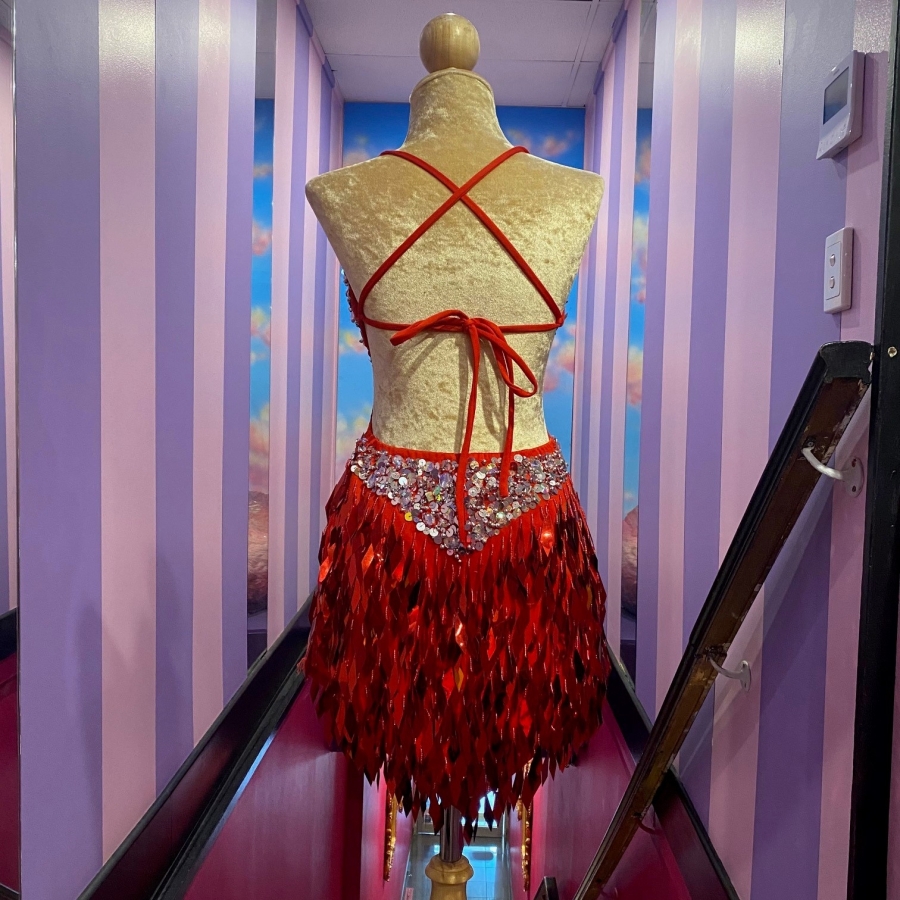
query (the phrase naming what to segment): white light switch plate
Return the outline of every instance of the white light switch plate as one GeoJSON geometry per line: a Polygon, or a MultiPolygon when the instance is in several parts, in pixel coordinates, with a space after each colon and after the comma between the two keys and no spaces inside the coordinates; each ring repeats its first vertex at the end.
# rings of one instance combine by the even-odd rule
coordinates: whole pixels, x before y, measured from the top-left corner
{"type": "Polygon", "coordinates": [[[824,285],[824,311],[829,314],[844,311],[851,307],[852,265],[853,243],[853,228],[849,226],[841,229],[828,237],[825,244],[824,285]]]}

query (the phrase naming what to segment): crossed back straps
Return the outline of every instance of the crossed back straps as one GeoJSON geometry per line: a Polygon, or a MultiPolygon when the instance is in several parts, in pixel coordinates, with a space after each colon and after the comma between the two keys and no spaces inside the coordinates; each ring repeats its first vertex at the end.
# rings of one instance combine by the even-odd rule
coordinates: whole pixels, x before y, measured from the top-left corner
{"type": "Polygon", "coordinates": [[[390,340],[395,347],[425,331],[468,334],[471,343],[473,360],[473,378],[468,401],[466,428],[459,456],[456,484],[456,504],[460,541],[468,543],[465,512],[466,470],[468,463],[477,405],[478,383],[482,340],[490,346],[500,375],[508,389],[508,413],[500,475],[500,493],[507,497],[512,454],[516,397],[533,397],[539,389],[536,376],[525,361],[507,341],[506,334],[538,333],[556,330],[563,324],[565,316],[550,293],[519,252],[494,221],[469,195],[472,188],[513,155],[529,152],[525,147],[515,146],[502,153],[460,186],[425,160],[403,150],[390,150],[380,154],[407,160],[432,176],[450,191],[449,197],[391,253],[369,278],[357,298],[348,286],[348,297],[354,320],[360,329],[364,344],[368,347],[367,326],[395,332],[390,340]],[[553,315],[554,322],[533,324],[499,325],[487,318],[470,316],[462,310],[449,309],[408,324],[388,322],[368,317],[365,313],[365,303],[372,290],[386,273],[428,230],[459,202],[463,203],[482,223],[513,260],[540,295],[553,315]],[[515,384],[515,367],[523,374],[531,387],[522,387],[515,384]]]}

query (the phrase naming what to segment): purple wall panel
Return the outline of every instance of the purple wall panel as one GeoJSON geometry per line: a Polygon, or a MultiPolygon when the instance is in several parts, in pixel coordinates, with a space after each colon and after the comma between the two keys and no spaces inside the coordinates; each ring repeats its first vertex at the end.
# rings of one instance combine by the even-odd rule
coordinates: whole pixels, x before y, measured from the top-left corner
{"type": "Polygon", "coordinates": [[[831,508],[828,501],[816,525],[797,570],[787,587],[771,589],[772,576],[767,584],[761,687],[759,748],[752,890],[752,900],[816,900],[818,893],[819,834],[821,809],[824,700],[824,662],[826,657],[831,508]]]}
{"type": "Polygon", "coordinates": [[[305,261],[304,252],[305,183],[309,105],[309,87],[310,41],[304,23],[297,23],[294,92],[294,133],[291,193],[291,203],[288,335],[286,461],[284,542],[285,552],[284,593],[285,599],[285,625],[299,606],[298,571],[299,460],[296,450],[300,445],[300,392],[301,296],[305,261]]]}
{"type": "MultiPolygon", "coordinates": [[[[771,600],[784,589],[771,576],[767,585],[763,654],[753,872],[753,897],[768,900],[813,898],[817,896],[822,760],[831,512],[828,504],[782,605],[771,600]]],[[[813,154],[818,138],[822,82],[830,67],[852,49],[855,4],[839,0],[788,0],[783,82],[770,425],[770,446],[776,441],[818,345],[840,338],[839,318],[822,313],[820,285],[824,237],[844,224],[846,192],[846,153],[834,161],[816,161],[813,154]]]]}
{"type": "Polygon", "coordinates": [[[228,199],[226,243],[224,413],[222,523],[222,568],[223,695],[226,703],[245,678],[247,665],[247,614],[249,447],[249,415],[250,373],[249,332],[251,293],[251,256],[254,129],[255,115],[256,0],[231,0],[231,33],[228,141],[228,199]]]}
{"type": "Polygon", "coordinates": [[[20,622],[20,691],[22,774],[22,893],[31,900],[55,900],[76,895],[101,864],[101,801],[100,408],[99,133],[98,11],[95,0],[47,0],[17,9],[18,293],[21,617],[20,622]]]}
{"type": "Polygon", "coordinates": [[[822,313],[821,280],[825,237],[845,224],[846,180],[846,152],[834,160],[816,161],[815,155],[820,125],[823,81],[832,66],[838,63],[853,47],[854,3],[843,0],[789,0],[785,7],[789,29],[785,41],[779,186],[771,400],[770,443],[774,445],[819,345],[840,338],[840,318],[822,313]]]}
{"type": "MultiPolygon", "coordinates": [[[[162,789],[194,745],[198,698],[206,701],[200,731],[241,683],[246,671],[246,617],[249,431],[248,424],[256,4],[251,0],[230,0],[221,9],[165,0],[113,10],[92,0],[52,1],[19,9],[17,74],[19,229],[19,293],[21,510],[21,662],[24,894],[39,900],[76,896],[158,790],[162,789]],[[138,473],[156,482],[156,515],[139,505],[151,532],[146,562],[157,583],[138,597],[104,592],[110,572],[129,580],[133,571],[103,541],[119,520],[104,517],[116,495],[100,477],[118,461],[105,429],[130,429],[129,420],[110,415],[109,368],[122,363],[147,409],[146,471],[138,473]],[[121,227],[149,234],[155,242],[147,261],[157,289],[139,300],[154,348],[140,368],[118,355],[108,307],[101,304],[101,244],[121,227]],[[118,141],[136,122],[150,134],[142,209],[109,207],[101,221],[101,137],[108,164],[124,160],[118,141]],[[100,34],[124,24],[115,53],[104,57],[104,87],[116,92],[120,71],[141,51],[148,101],[127,124],[110,115],[100,123],[100,34]],[[210,295],[209,270],[197,255],[202,249],[224,277],[224,297],[211,305],[215,326],[224,317],[224,334],[194,327],[210,295]],[[116,778],[142,774],[130,764],[148,769],[149,791],[123,815],[116,778]],[[138,663],[115,614],[125,611],[129,623],[148,621],[149,659],[138,663]],[[222,577],[222,591],[206,589],[202,616],[194,583],[196,566],[206,559],[222,577]],[[222,470],[205,487],[197,481],[201,445],[222,453],[222,470]],[[210,400],[195,387],[198,338],[216,366],[203,372],[210,400]],[[130,46],[127,31],[132,11],[157,33],[130,46]],[[217,160],[198,158],[198,142],[216,127],[217,160]],[[124,646],[125,686],[103,663],[124,646]],[[115,727],[124,708],[146,725],[146,734],[115,727]],[[209,671],[210,657],[196,655],[216,646],[220,623],[222,645],[202,686],[195,675],[209,671]],[[213,543],[194,541],[201,511],[213,543]],[[213,250],[202,241],[208,227],[225,240],[213,250]],[[208,163],[222,166],[211,192],[208,163]],[[212,640],[198,642],[193,617],[212,640]],[[227,106],[202,105],[217,95],[227,106]],[[208,130],[198,132],[198,111],[208,130]],[[221,496],[221,546],[217,519],[221,496]],[[229,31],[213,32],[225,20],[229,31]]],[[[318,277],[316,328],[324,326],[327,255],[303,240],[308,127],[323,126],[313,152],[330,159],[332,95],[326,79],[320,121],[308,123],[311,38],[302,22],[297,22],[290,277],[293,313],[289,374],[293,380],[288,527],[295,529],[285,569],[294,586],[285,615],[296,609],[299,413],[300,300],[305,260],[318,277]]],[[[326,417],[319,401],[315,425],[326,417]]],[[[321,395],[321,365],[314,388],[321,395]]]]}
{"type": "MultiPolygon", "coordinates": [[[[637,690],[652,713],[666,685],[656,685],[663,622],[679,623],[681,640],[687,639],[716,572],[720,553],[720,509],[734,517],[734,501],[721,492],[727,301],[734,313],[727,352],[753,359],[756,344],[769,338],[766,308],[772,303],[771,402],[762,401],[763,442],[774,444],[818,346],[838,338],[841,325],[866,340],[867,293],[844,319],[822,313],[820,286],[824,237],[846,223],[869,234],[877,219],[877,196],[865,207],[847,205],[847,153],[833,161],[815,161],[823,78],[853,46],[855,22],[858,49],[879,51],[873,34],[887,27],[890,9],[884,0],[787,0],[786,7],[763,0],[663,0],[658,4],[645,328],[639,509],[637,690]],[[691,234],[694,258],[671,257],[692,278],[690,347],[667,347],[687,374],[687,397],[671,394],[664,407],[662,385],[667,268],[673,235],[669,233],[674,123],[681,122],[682,139],[694,137],[689,120],[694,96],[698,98],[696,216],[691,234]],[[780,132],[773,133],[769,192],[750,213],[732,194],[733,127],[747,121],[734,122],[733,97],[735,66],[744,80],[743,115],[761,101],[745,94],[757,84],[770,104],[781,83],[780,132]],[[759,331],[744,336],[741,326],[746,290],[728,295],[729,255],[747,266],[746,232],[749,222],[774,216],[777,190],[777,227],[758,248],[764,272],[774,265],[775,291],[761,298],[759,331]],[[662,434],[687,424],[684,509],[670,503],[671,521],[660,521],[662,434]],[[685,538],[682,577],[683,599],[660,596],[660,558],[673,534],[685,538]],[[699,34],[700,68],[697,96],[692,42],[699,34]],[[674,120],[673,85],[680,85],[683,108],[674,120]]],[[[846,592],[855,553],[831,557],[832,547],[841,548],[844,526],[833,518],[825,484],[806,513],[805,523],[767,582],[760,614],[764,631],[756,694],[744,701],[719,690],[726,711],[714,723],[712,702],[703,709],[681,754],[682,772],[703,819],[709,818],[712,748],[717,751],[714,839],[721,839],[733,814],[731,797],[746,797],[747,841],[722,841],[742,879],[742,893],[758,898],[838,896],[841,887],[822,881],[821,853],[843,852],[839,823],[829,822],[821,798],[834,795],[833,785],[824,785],[826,669],[832,684],[842,676],[845,656],[827,643],[828,610],[857,602],[846,592]]],[[[612,364],[609,344],[602,349],[602,391],[578,399],[579,410],[601,407],[600,430],[582,433],[582,455],[609,458],[612,364]]],[[[623,139],[621,102],[614,106],[611,156],[603,163],[617,170],[623,139]]],[[[606,317],[605,342],[611,333],[614,274],[595,286],[606,317]]],[[[731,371],[731,394],[754,389],[758,380],[748,366],[731,371]]],[[[831,737],[828,773],[842,777],[840,751],[850,737],[845,733],[831,737]]],[[[597,490],[597,519],[611,519],[608,471],[597,490]]],[[[870,165],[869,178],[881,169],[879,156],[864,163],[856,144],[856,173],[870,165]]],[[[616,223],[619,200],[612,181],[606,214],[616,223]]],[[[619,239],[613,226],[605,252],[614,261],[619,239]]],[[[862,278],[874,277],[874,257],[860,261],[862,278]]],[[[746,191],[750,173],[736,169],[737,183],[746,191]]],[[[599,534],[601,564],[606,571],[605,534],[599,534]]],[[[620,59],[614,58],[607,75],[617,76],[620,59]]],[[[596,277],[596,262],[589,259],[587,278],[596,277]]]]}
{"type": "Polygon", "coordinates": [[[193,452],[194,278],[198,17],[198,8],[175,0],[157,0],[156,223],[156,323],[157,595],[157,696],[167,698],[156,706],[156,747],[157,791],[163,788],[193,747],[192,676],[193,516],[193,452]]]}
{"type": "MultiPolygon", "coordinates": [[[[623,114],[625,84],[626,42],[624,38],[615,45],[614,74],[610,168],[610,182],[607,195],[609,227],[608,231],[607,262],[603,310],[596,310],[604,316],[602,355],[602,386],[600,402],[599,448],[603,454],[600,467],[598,490],[598,508],[600,513],[594,538],[600,574],[606,584],[609,580],[609,517],[606,513],[610,500],[610,485],[609,450],[612,426],[612,394],[616,281],[619,234],[618,229],[621,182],[623,114]]],[[[618,33],[624,36],[626,32],[625,17],[618,33]]]]}
{"type": "Polygon", "coordinates": [[[656,684],[656,667],[659,573],[659,490],[661,446],[663,343],[664,336],[673,91],[676,12],[674,0],[662,0],[657,7],[657,32],[651,144],[652,150],[644,345],[642,389],[639,494],[637,604],[637,662],[636,689],[645,708],[652,717],[657,709],[656,684]]]}
{"type": "MultiPolygon", "coordinates": [[[[703,5],[697,163],[700,176],[697,180],[688,408],[686,469],[685,474],[683,639],[686,644],[719,566],[719,525],[722,417],[730,200],[732,111],[736,22],[736,0],[719,0],[703,5]]],[[[682,760],[690,760],[681,771],[701,818],[708,822],[714,702],[710,695],[686,740],[682,760]]]]}

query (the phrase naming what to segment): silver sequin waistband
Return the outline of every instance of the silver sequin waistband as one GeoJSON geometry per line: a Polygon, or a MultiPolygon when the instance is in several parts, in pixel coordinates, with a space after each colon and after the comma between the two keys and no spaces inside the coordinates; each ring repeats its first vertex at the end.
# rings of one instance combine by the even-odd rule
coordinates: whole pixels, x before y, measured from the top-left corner
{"type": "Polygon", "coordinates": [[[405,455],[385,448],[366,434],[358,440],[349,462],[350,470],[378,495],[383,496],[404,512],[405,519],[457,558],[466,553],[483,549],[484,543],[505,525],[557,493],[569,475],[566,464],[555,441],[545,453],[514,453],[510,475],[508,496],[500,497],[499,475],[501,460],[499,455],[484,461],[470,458],[466,473],[466,526],[469,536],[468,546],[460,542],[455,496],[458,462],[452,457],[436,461],[405,455]]]}

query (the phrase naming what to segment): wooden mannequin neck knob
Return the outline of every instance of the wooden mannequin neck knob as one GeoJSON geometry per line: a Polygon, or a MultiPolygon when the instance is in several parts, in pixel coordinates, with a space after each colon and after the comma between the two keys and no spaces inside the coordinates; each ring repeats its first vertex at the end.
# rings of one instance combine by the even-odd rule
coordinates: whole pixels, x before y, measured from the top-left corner
{"type": "Polygon", "coordinates": [[[451,13],[447,13],[437,17],[428,22],[423,30],[420,40],[420,57],[426,69],[431,72],[449,68],[472,70],[477,62],[480,51],[480,43],[477,31],[472,23],[464,17],[451,13]]]}

